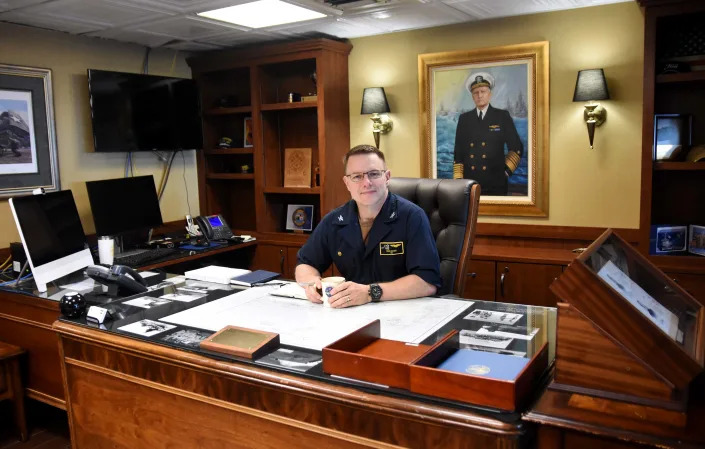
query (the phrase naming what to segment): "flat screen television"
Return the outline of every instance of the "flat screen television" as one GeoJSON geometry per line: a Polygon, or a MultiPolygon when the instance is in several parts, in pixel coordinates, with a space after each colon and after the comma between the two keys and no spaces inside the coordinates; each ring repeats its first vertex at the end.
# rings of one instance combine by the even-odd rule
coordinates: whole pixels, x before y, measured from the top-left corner
{"type": "Polygon", "coordinates": [[[195,82],[189,79],[88,69],[88,83],[95,152],[169,151],[202,148],[202,133],[198,91],[195,82]]]}

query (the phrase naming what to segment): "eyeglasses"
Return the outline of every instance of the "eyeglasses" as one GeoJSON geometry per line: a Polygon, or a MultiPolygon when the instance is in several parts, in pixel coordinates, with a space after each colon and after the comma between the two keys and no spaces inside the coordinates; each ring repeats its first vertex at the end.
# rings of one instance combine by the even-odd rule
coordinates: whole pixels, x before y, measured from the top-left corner
{"type": "Polygon", "coordinates": [[[385,174],[387,170],[372,170],[362,173],[354,173],[346,175],[352,182],[357,183],[363,181],[365,174],[370,181],[376,180],[380,178],[385,174]]]}

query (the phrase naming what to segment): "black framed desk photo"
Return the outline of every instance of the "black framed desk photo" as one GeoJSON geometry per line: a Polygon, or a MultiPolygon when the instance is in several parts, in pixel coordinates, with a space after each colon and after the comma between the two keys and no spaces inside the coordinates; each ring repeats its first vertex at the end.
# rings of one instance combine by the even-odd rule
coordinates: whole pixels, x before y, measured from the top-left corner
{"type": "MultiPolygon", "coordinates": [[[[174,300],[99,326],[80,320],[61,319],[53,325],[59,335],[73,448],[125,447],[138,448],[159,445],[187,447],[386,447],[433,447],[524,448],[531,436],[519,413],[418,394],[402,389],[323,373],[321,350],[372,316],[379,316],[384,337],[431,345],[455,329],[462,329],[468,345],[489,340],[480,338],[484,332],[499,333],[493,344],[503,351],[525,352],[529,347],[548,343],[553,358],[556,309],[489,302],[431,298],[366,305],[344,310],[325,309],[307,301],[268,295],[276,286],[247,289],[239,293],[217,290],[191,300],[174,300]],[[198,343],[225,323],[256,329],[270,323],[263,331],[278,331],[282,345],[254,360],[201,350],[198,343]],[[535,328],[514,341],[502,337],[498,322],[503,317],[522,329],[535,328]],[[436,321],[425,329],[411,325],[436,321]],[[315,329],[308,329],[313,322],[323,323],[315,329]],[[409,310],[400,316],[399,307],[409,310]]],[[[108,306],[122,308],[133,297],[108,306]]],[[[147,296],[162,297],[170,294],[155,290],[147,296]]],[[[538,386],[529,393],[535,395],[542,389],[538,386]]]]}

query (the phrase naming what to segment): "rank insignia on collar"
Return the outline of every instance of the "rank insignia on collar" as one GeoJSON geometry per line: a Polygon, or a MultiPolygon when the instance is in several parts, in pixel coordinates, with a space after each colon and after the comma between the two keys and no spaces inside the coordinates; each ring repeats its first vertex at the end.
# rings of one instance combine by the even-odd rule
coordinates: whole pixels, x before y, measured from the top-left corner
{"type": "Polygon", "coordinates": [[[342,215],[339,215],[338,220],[341,222],[344,220],[342,215]]]}
{"type": "Polygon", "coordinates": [[[396,213],[397,212],[392,212],[389,217],[391,219],[393,219],[395,217],[396,213]]]}
{"type": "Polygon", "coordinates": [[[379,246],[380,254],[381,256],[404,255],[404,244],[403,240],[398,242],[380,242],[379,246]]]}

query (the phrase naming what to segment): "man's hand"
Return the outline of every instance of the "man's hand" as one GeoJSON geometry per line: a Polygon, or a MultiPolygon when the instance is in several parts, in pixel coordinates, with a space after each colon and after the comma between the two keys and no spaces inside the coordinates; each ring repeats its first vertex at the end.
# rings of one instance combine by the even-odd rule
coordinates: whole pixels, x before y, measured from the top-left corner
{"type": "Polygon", "coordinates": [[[331,290],[331,296],[329,300],[330,306],[333,308],[342,308],[366,304],[371,300],[368,293],[369,291],[369,286],[367,285],[355,283],[347,280],[331,290]]]}
{"type": "Polygon", "coordinates": [[[321,279],[320,277],[314,279],[309,281],[309,285],[305,287],[305,292],[308,300],[314,303],[321,304],[323,303],[321,296],[318,292],[322,290],[321,279]]]}

